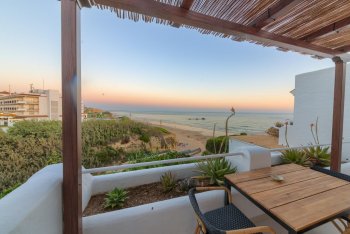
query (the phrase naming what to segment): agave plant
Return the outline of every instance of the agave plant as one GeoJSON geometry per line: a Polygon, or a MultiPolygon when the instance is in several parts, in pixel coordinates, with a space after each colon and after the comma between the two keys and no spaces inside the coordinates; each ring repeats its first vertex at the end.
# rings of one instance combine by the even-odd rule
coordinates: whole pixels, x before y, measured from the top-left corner
{"type": "Polygon", "coordinates": [[[165,192],[169,192],[173,190],[176,186],[176,181],[175,174],[174,176],[171,172],[167,172],[161,176],[160,181],[162,185],[164,193],[165,192]]]}
{"type": "Polygon", "coordinates": [[[128,198],[127,193],[128,195],[128,192],[121,188],[116,188],[110,192],[106,194],[106,196],[104,204],[104,208],[113,208],[111,209],[118,208],[122,208],[125,202],[128,198]]]}
{"type": "Polygon", "coordinates": [[[330,164],[330,158],[329,147],[311,146],[308,148],[304,149],[305,154],[309,159],[309,161],[313,164],[311,165],[325,166],[329,166],[330,164]]]}
{"type": "Polygon", "coordinates": [[[224,158],[219,158],[221,159],[210,159],[205,162],[199,162],[197,165],[197,171],[201,173],[202,174],[202,178],[206,178],[210,179],[210,184],[213,185],[222,185],[224,180],[224,176],[227,174],[231,174],[236,172],[236,167],[232,168],[231,163],[224,158]]]}
{"type": "Polygon", "coordinates": [[[305,151],[294,149],[289,149],[282,152],[282,156],[281,156],[283,163],[293,163],[298,164],[304,166],[309,166],[310,164],[310,160],[309,156],[305,153],[305,151]]]}

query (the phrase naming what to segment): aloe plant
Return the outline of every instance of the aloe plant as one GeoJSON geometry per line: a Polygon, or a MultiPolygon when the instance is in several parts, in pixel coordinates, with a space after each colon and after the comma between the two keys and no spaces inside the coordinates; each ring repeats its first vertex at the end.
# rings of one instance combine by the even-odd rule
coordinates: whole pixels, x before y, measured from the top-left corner
{"type": "Polygon", "coordinates": [[[313,164],[311,165],[325,166],[329,166],[330,164],[330,158],[329,147],[311,146],[308,148],[304,149],[305,154],[309,159],[309,161],[313,164]]]}
{"type": "Polygon", "coordinates": [[[209,159],[204,162],[199,162],[197,165],[197,171],[201,173],[202,174],[202,178],[206,178],[210,179],[210,184],[215,185],[222,185],[224,180],[224,176],[227,174],[231,174],[236,172],[236,167],[232,168],[231,163],[224,158],[219,158],[221,159],[209,159]]]}
{"type": "Polygon", "coordinates": [[[128,197],[127,194],[129,193],[123,189],[120,188],[116,188],[110,192],[106,194],[106,196],[104,204],[104,208],[122,208],[124,204],[128,197]]]}
{"type": "Polygon", "coordinates": [[[281,156],[283,163],[293,163],[298,164],[304,166],[309,166],[310,164],[310,159],[308,155],[302,150],[292,149],[288,149],[284,151],[283,151],[281,156]]]}
{"type": "Polygon", "coordinates": [[[176,186],[176,179],[174,175],[170,172],[166,172],[165,174],[161,176],[160,180],[163,187],[163,191],[165,192],[169,192],[173,190],[176,186]]]}

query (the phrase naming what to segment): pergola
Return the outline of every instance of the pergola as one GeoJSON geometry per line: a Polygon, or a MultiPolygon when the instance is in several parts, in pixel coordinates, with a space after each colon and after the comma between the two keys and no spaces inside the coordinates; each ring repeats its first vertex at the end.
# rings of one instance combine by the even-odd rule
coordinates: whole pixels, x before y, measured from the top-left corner
{"type": "Polygon", "coordinates": [[[334,60],[335,66],[335,73],[331,159],[331,170],[340,171],[342,144],[344,108],[345,76],[346,63],[350,58],[349,52],[350,48],[350,1],[346,0],[61,0],[62,36],[62,84],[63,106],[63,205],[64,213],[63,217],[65,234],[74,234],[82,232],[81,175],[81,113],[80,58],[80,8],[96,6],[101,9],[108,9],[114,11],[118,17],[130,19],[136,21],[140,20],[164,24],[175,27],[186,27],[195,29],[204,34],[212,34],[216,36],[228,38],[237,41],[247,41],[265,46],[275,47],[280,50],[287,51],[293,51],[312,56],[319,59],[325,58],[334,60]]]}

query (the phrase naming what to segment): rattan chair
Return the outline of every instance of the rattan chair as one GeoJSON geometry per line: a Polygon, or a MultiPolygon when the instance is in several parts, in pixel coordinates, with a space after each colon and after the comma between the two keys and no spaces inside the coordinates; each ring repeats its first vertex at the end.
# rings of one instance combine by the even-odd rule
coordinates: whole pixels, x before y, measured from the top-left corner
{"type": "Polygon", "coordinates": [[[271,228],[267,226],[260,226],[256,227],[236,206],[232,204],[232,196],[230,191],[225,187],[199,187],[193,188],[189,191],[189,198],[192,206],[196,214],[197,226],[195,230],[195,234],[201,234],[199,233],[210,234],[242,234],[265,233],[270,233],[275,234],[275,231],[271,228]],[[224,190],[227,194],[228,200],[228,204],[221,208],[216,209],[205,213],[202,213],[197,202],[195,195],[196,191],[208,191],[211,190],[224,190]]]}
{"type": "MultiPolygon", "coordinates": [[[[350,234],[350,212],[346,213],[348,214],[344,214],[340,217],[330,222],[332,222],[332,223],[337,229],[340,233],[345,234],[350,234]],[[338,220],[338,222],[335,221],[338,220]]],[[[314,166],[310,168],[314,170],[337,178],[350,182],[350,176],[339,172],[328,170],[330,169],[323,168],[318,166],[314,166]]]]}

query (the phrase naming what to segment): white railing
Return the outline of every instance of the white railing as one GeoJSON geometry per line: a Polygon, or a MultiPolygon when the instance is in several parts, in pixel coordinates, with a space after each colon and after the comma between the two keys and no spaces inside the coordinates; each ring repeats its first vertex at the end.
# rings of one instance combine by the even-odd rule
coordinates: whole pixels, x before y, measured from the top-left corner
{"type": "Polygon", "coordinates": [[[220,158],[231,156],[243,156],[243,153],[226,153],[224,154],[209,155],[203,156],[195,156],[182,158],[163,160],[156,161],[146,162],[131,164],[127,164],[112,166],[96,168],[87,169],[83,169],[82,172],[83,174],[92,173],[99,173],[109,171],[116,171],[124,169],[128,169],[147,166],[151,166],[167,164],[182,162],[193,161],[197,161],[209,159],[220,158]]]}

